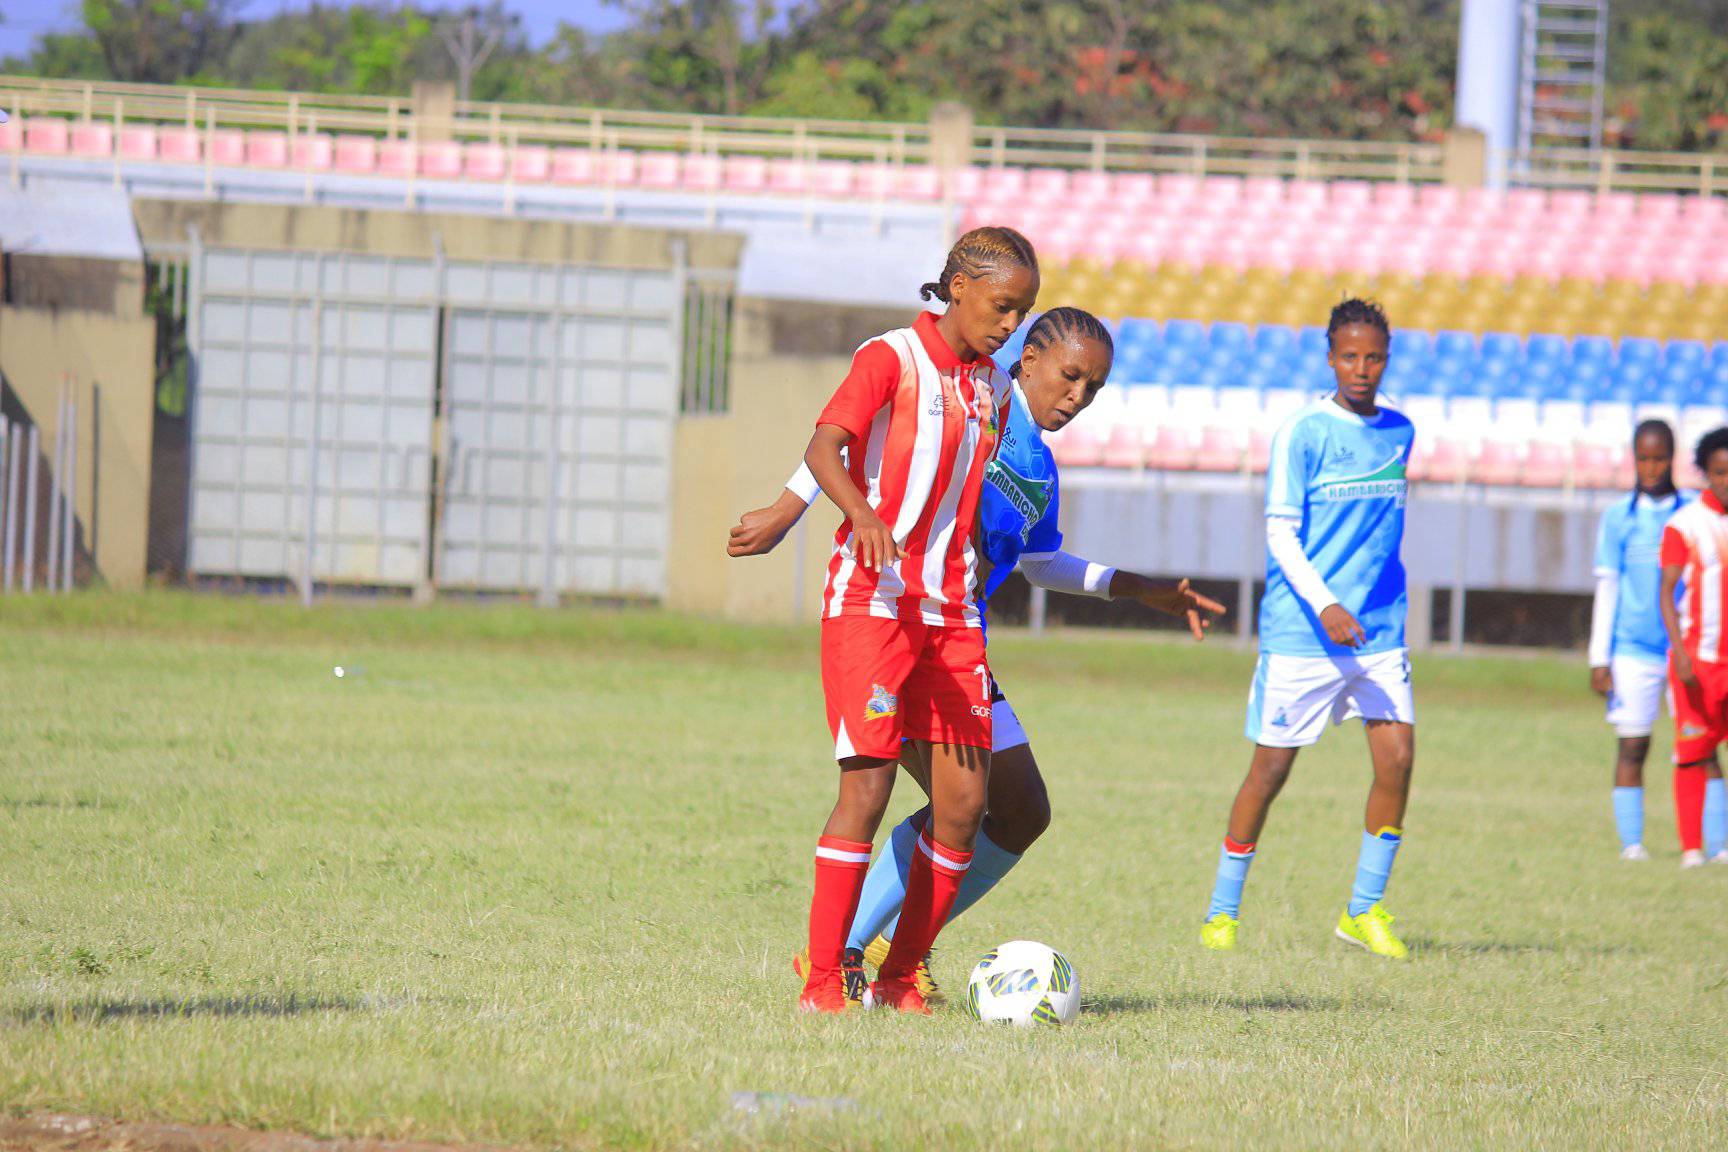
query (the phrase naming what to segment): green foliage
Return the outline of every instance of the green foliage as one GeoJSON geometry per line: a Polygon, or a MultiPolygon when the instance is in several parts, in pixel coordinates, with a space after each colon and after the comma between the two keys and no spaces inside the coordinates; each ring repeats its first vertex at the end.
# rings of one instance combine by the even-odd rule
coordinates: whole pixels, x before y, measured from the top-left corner
{"type": "MultiPolygon", "coordinates": [[[[920,120],[938,100],[967,102],[981,123],[1391,140],[1436,139],[1451,120],[1460,0],[1031,0],[901,0],[803,0],[777,12],[772,0],[608,0],[627,17],[624,27],[603,37],[566,25],[546,44],[534,48],[514,29],[472,75],[473,98],[711,113],[920,120]]],[[[27,59],[4,62],[7,70],[48,76],[167,80],[356,93],[405,94],[414,79],[454,79],[456,70],[437,29],[453,17],[443,10],[369,0],[348,6],[300,5],[260,20],[235,21],[236,0],[83,0],[84,34],[42,36],[27,59]]],[[[1608,137],[1613,144],[1652,149],[1728,148],[1728,0],[1622,0],[1612,9],[1608,137]]]]}

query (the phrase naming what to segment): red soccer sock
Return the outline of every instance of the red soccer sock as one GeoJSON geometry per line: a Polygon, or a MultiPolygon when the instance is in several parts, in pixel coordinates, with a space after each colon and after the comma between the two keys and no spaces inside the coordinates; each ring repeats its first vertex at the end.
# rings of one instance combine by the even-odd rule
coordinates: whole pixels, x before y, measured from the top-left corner
{"type": "Polygon", "coordinates": [[[889,952],[878,972],[879,980],[906,981],[929,949],[947,918],[972,859],[972,853],[957,851],[935,842],[928,822],[919,837],[909,870],[906,893],[898,924],[889,952]]]}
{"type": "Polygon", "coordinates": [[[1702,822],[1707,773],[1703,765],[1676,768],[1674,772],[1674,795],[1679,839],[1683,851],[1703,849],[1702,822]]]}
{"type": "Polygon", "coordinates": [[[814,989],[840,971],[847,934],[856,911],[870,859],[871,844],[823,835],[819,839],[815,854],[815,884],[809,922],[809,948],[810,966],[805,989],[814,989]]]}

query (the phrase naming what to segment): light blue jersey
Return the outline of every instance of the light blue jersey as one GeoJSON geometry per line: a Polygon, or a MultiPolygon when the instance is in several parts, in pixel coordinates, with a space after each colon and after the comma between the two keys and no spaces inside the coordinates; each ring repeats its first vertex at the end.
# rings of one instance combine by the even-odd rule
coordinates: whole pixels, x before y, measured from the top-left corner
{"type": "Polygon", "coordinates": [[[1260,652],[1291,656],[1371,655],[1405,647],[1406,579],[1400,556],[1408,488],[1406,471],[1414,435],[1410,420],[1383,405],[1374,417],[1360,417],[1327,398],[1312,402],[1289,418],[1273,439],[1267,483],[1266,515],[1298,518],[1301,548],[1335,597],[1358,620],[1366,634],[1366,644],[1353,650],[1331,643],[1313,610],[1299,597],[1273,557],[1268,557],[1267,584],[1260,611],[1260,652]]]}
{"type": "Polygon", "coordinates": [[[997,453],[986,467],[980,507],[980,532],[983,555],[991,567],[977,602],[981,616],[985,611],[989,596],[1002,586],[1023,556],[1052,553],[1061,549],[1062,535],[1058,525],[1059,501],[1059,477],[1053,454],[1042,440],[1042,431],[1032,418],[1024,395],[1015,381],[1012,404],[1002,427],[997,453]]]}
{"type": "Polygon", "coordinates": [[[1683,490],[1660,500],[1641,493],[1617,501],[1604,511],[1599,527],[1594,567],[1597,576],[1618,576],[1618,596],[1615,610],[1611,654],[1661,661],[1667,658],[1668,639],[1660,613],[1660,575],[1659,552],[1664,527],[1672,515],[1696,496],[1683,490]]]}

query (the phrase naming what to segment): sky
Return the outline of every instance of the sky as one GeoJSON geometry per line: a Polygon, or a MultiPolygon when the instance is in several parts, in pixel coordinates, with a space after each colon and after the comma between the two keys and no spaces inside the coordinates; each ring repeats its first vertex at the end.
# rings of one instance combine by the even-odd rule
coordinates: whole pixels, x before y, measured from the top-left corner
{"type": "MultiPolygon", "coordinates": [[[[47,31],[71,31],[79,27],[78,0],[0,0],[0,58],[25,55],[36,37],[47,31]]],[[[520,14],[531,41],[537,45],[549,39],[561,21],[575,24],[593,31],[607,31],[623,24],[622,12],[597,0],[507,0],[506,8],[520,14]]],[[[310,7],[309,0],[244,0],[236,6],[242,18],[257,19],[288,9],[310,7]]],[[[454,0],[422,0],[421,7],[434,8],[467,6],[454,0]]],[[[325,0],[325,6],[340,6],[339,1],[325,0]]]]}

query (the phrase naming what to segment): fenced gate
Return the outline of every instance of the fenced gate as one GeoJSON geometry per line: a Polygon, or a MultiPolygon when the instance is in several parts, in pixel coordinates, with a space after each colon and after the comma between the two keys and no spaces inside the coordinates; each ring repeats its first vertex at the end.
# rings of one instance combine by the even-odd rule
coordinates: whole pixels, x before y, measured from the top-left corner
{"type": "Polygon", "coordinates": [[[195,575],[292,579],[308,597],[316,583],[537,593],[547,603],[566,593],[658,597],[666,592],[674,424],[678,410],[688,275],[680,251],[670,269],[389,257],[343,252],[291,252],[200,244],[194,236],[188,250],[192,282],[188,335],[194,366],[188,566],[195,575]]]}

